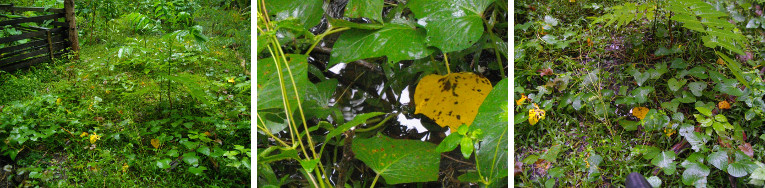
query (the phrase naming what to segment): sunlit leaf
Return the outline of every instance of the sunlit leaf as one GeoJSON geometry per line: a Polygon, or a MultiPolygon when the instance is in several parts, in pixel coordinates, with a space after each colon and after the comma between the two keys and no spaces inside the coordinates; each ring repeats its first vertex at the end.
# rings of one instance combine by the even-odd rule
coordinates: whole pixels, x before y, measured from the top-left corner
{"type": "Polygon", "coordinates": [[[479,40],[484,32],[483,15],[483,11],[495,0],[411,0],[406,3],[418,20],[418,23],[426,28],[428,32],[428,44],[437,47],[444,52],[451,52],[466,49],[479,40]]]}
{"type": "Polygon", "coordinates": [[[329,62],[328,68],[333,66],[338,63],[348,63],[358,60],[368,58],[385,56],[389,62],[397,62],[403,60],[411,60],[423,58],[428,56],[435,51],[431,48],[428,48],[425,43],[425,31],[422,29],[414,28],[409,26],[397,24],[385,24],[381,29],[373,30],[351,29],[341,34],[334,45],[329,62]]]}

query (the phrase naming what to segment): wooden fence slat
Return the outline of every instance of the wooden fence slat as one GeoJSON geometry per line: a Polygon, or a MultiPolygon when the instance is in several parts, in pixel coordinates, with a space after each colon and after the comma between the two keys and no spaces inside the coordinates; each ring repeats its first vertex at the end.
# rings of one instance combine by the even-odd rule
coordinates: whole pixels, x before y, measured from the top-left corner
{"type": "Polygon", "coordinates": [[[11,25],[16,25],[22,23],[34,22],[41,23],[47,20],[62,18],[64,18],[65,14],[63,13],[59,13],[55,14],[47,15],[33,17],[29,17],[14,19],[12,20],[0,21],[0,26],[11,25]]]}
{"type": "MultiPolygon", "coordinates": [[[[20,40],[36,37],[40,37],[46,35],[46,31],[38,31],[36,32],[24,33],[20,35],[15,35],[7,37],[1,38],[0,39],[0,43],[5,43],[14,42],[20,40]]],[[[51,29],[51,32],[57,33],[62,30],[64,29],[62,28],[53,28],[55,29],[51,29]]]]}
{"type": "MultiPolygon", "coordinates": [[[[50,51],[46,48],[42,47],[38,50],[34,51],[15,56],[6,58],[4,59],[0,59],[0,67],[8,65],[17,63],[25,59],[32,57],[34,57],[47,54],[50,51]]],[[[53,52],[59,51],[68,47],[65,43],[57,43],[59,44],[54,44],[53,52]]],[[[41,56],[47,58],[49,58],[45,56],[41,56]]]]}
{"type": "MultiPolygon", "coordinates": [[[[3,48],[0,49],[0,58],[11,56],[13,55],[8,53],[10,53],[30,48],[39,47],[46,45],[46,41],[42,39],[37,39],[39,40],[34,40],[27,43],[9,47],[3,48]]],[[[51,43],[55,44],[56,43],[66,42],[67,37],[64,35],[58,34],[54,34],[51,39],[51,43]]]]}
{"type": "Polygon", "coordinates": [[[18,7],[14,6],[11,4],[0,4],[0,10],[13,11],[26,11],[45,12],[63,13],[66,11],[63,9],[59,8],[55,8],[35,7],[18,7]]]}
{"type": "MultiPolygon", "coordinates": [[[[48,58],[44,56],[40,57],[21,62],[2,67],[0,67],[0,71],[1,70],[8,72],[16,70],[23,68],[29,67],[36,64],[44,62],[48,60],[48,58]]],[[[56,56],[60,56],[65,53],[63,52],[59,52],[54,55],[56,56]]]]}

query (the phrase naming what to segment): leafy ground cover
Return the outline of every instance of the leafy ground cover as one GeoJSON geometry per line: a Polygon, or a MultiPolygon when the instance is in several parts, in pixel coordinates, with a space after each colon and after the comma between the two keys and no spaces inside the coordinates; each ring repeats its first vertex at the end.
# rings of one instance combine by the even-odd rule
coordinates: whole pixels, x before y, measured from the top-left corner
{"type": "MultiPolygon", "coordinates": [[[[250,184],[250,59],[250,16],[249,3],[242,1],[189,1],[183,0],[163,1],[123,1],[98,0],[75,2],[81,49],[78,60],[65,58],[11,73],[0,72],[0,165],[0,187],[19,186],[150,187],[180,187],[185,186],[238,187],[250,184]]],[[[15,1],[16,6],[48,7],[63,8],[61,1],[15,1]]]]}
{"type": "Polygon", "coordinates": [[[426,187],[454,187],[467,186],[506,187],[507,177],[508,136],[507,77],[507,2],[487,0],[393,1],[328,1],[266,0],[257,2],[257,113],[254,120],[257,125],[257,184],[263,187],[377,187],[383,186],[426,187]]]}
{"type": "Polygon", "coordinates": [[[642,173],[654,187],[681,187],[762,186],[765,178],[765,139],[762,119],[765,108],[763,101],[763,47],[765,42],[762,1],[711,1],[694,0],[602,2],[601,1],[515,1],[515,75],[514,84],[515,116],[514,120],[515,142],[514,173],[515,187],[561,187],[565,186],[598,187],[623,186],[627,175],[633,172],[642,173]]]}

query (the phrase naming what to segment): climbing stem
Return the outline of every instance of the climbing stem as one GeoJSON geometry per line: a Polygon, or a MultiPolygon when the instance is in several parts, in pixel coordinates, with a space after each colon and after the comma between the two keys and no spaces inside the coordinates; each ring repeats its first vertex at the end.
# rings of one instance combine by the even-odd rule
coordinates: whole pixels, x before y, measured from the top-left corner
{"type": "Polygon", "coordinates": [[[447,55],[446,53],[443,53],[446,66],[447,70],[447,73],[450,74],[451,72],[450,73],[450,68],[447,55]]]}
{"type": "Polygon", "coordinates": [[[373,188],[376,183],[376,182],[378,179],[380,175],[379,172],[375,177],[370,187],[371,188],[373,188]]]}
{"type": "Polygon", "coordinates": [[[383,120],[374,126],[367,128],[361,129],[357,129],[356,132],[367,132],[378,128],[383,125],[390,119],[393,117],[398,116],[401,112],[396,113],[398,114],[392,115],[391,115],[387,117],[383,120]]]}

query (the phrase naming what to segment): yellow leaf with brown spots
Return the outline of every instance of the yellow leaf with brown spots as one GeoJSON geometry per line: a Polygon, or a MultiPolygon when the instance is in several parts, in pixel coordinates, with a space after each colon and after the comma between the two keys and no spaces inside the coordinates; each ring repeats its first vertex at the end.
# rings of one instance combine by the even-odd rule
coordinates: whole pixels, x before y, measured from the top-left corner
{"type": "Polygon", "coordinates": [[[643,120],[647,114],[647,113],[649,110],[648,108],[644,107],[636,107],[632,109],[632,114],[636,117],[637,117],[641,120],[643,120]]]}
{"type": "Polygon", "coordinates": [[[724,101],[720,101],[718,104],[718,107],[721,109],[730,109],[731,107],[729,103],[727,101],[723,100],[724,101]]]}
{"type": "Polygon", "coordinates": [[[158,148],[160,143],[159,144],[159,140],[157,139],[151,139],[150,141],[151,145],[155,148],[158,148]]]}
{"type": "Polygon", "coordinates": [[[414,95],[414,101],[416,105],[415,114],[423,114],[432,119],[439,125],[443,127],[449,126],[452,133],[457,131],[458,127],[463,124],[470,126],[475,118],[479,108],[485,98],[493,88],[489,80],[485,78],[470,72],[461,72],[444,75],[427,75],[421,79],[416,88],[414,95]]]}

